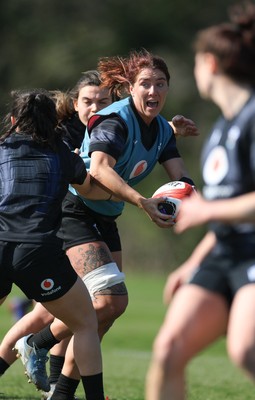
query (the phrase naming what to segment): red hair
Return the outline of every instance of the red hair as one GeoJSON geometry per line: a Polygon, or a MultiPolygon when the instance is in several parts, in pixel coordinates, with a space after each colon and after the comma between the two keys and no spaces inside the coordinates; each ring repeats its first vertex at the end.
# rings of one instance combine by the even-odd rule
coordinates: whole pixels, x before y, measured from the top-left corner
{"type": "Polygon", "coordinates": [[[148,52],[148,51],[144,49],[139,52],[133,50],[127,58],[117,56],[113,57],[105,57],[100,59],[97,68],[100,74],[102,82],[102,87],[106,87],[109,88],[111,93],[119,97],[122,97],[123,92],[128,92],[129,86],[135,83],[137,77],[141,70],[145,68],[158,69],[164,73],[168,84],[170,80],[170,76],[167,65],[163,59],[148,52]]]}

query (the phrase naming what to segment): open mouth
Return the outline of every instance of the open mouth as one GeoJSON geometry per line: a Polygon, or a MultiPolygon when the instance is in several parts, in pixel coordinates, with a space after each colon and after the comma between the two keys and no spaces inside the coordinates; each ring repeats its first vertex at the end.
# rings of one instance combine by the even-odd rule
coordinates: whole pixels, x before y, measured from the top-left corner
{"type": "Polygon", "coordinates": [[[150,108],[156,109],[157,108],[159,103],[157,102],[159,101],[147,101],[146,105],[150,108]]]}

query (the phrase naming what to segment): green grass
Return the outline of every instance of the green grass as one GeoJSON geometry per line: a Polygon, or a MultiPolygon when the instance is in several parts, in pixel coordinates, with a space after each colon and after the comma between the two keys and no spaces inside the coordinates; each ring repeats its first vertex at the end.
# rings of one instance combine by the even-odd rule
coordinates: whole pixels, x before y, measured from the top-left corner
{"type": "MultiPolygon", "coordinates": [[[[130,298],[127,311],[115,324],[105,337],[102,344],[104,371],[105,393],[113,400],[143,400],[144,386],[144,381],[150,358],[152,342],[164,316],[165,308],[162,304],[162,291],[164,284],[164,278],[147,275],[143,276],[127,274],[127,282],[130,298]]],[[[226,356],[224,339],[212,346],[192,361],[188,370],[189,394],[189,400],[255,400],[255,388],[240,371],[233,367],[226,356]]],[[[27,383],[21,363],[17,361],[6,373],[1,379],[0,394],[0,399],[16,399],[25,400],[40,399],[40,394],[34,390],[34,386],[27,383]]],[[[0,339],[12,324],[12,319],[4,304],[0,311],[1,322],[0,333],[0,339]]],[[[84,400],[81,384],[78,389],[77,395],[84,400]]]]}

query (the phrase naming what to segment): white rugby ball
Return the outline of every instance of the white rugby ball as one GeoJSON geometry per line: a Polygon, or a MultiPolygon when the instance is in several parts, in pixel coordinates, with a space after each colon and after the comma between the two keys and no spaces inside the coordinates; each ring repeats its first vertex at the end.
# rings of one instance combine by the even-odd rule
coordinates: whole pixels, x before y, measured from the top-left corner
{"type": "Polygon", "coordinates": [[[164,202],[158,204],[159,209],[163,214],[170,215],[174,218],[176,218],[178,214],[180,208],[181,202],[185,197],[189,197],[194,191],[193,186],[183,181],[172,181],[163,185],[156,190],[152,196],[154,198],[158,198],[163,197],[165,198],[164,202]]]}

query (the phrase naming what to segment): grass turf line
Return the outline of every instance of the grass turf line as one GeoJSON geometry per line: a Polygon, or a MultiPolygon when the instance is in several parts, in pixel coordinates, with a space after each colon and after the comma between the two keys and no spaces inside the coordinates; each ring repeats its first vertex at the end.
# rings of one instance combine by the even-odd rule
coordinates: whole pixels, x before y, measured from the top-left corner
{"type": "MultiPolygon", "coordinates": [[[[134,275],[127,273],[127,285],[129,292],[129,305],[124,315],[117,320],[102,342],[104,373],[105,393],[110,399],[125,400],[144,400],[144,381],[150,358],[153,339],[162,321],[166,309],[162,302],[162,292],[165,281],[164,277],[134,275]]],[[[224,340],[220,340],[193,360],[188,368],[189,400],[254,400],[255,388],[241,372],[232,366],[226,355],[224,340]]],[[[40,395],[32,384],[28,384],[21,362],[18,360],[6,373],[0,380],[0,399],[11,400],[33,400],[40,399],[40,395]]],[[[0,310],[0,340],[13,322],[12,317],[4,304],[0,310]]],[[[81,384],[76,392],[80,399],[84,399],[81,384]]],[[[14,289],[12,295],[17,295],[18,290],[14,289]]]]}

